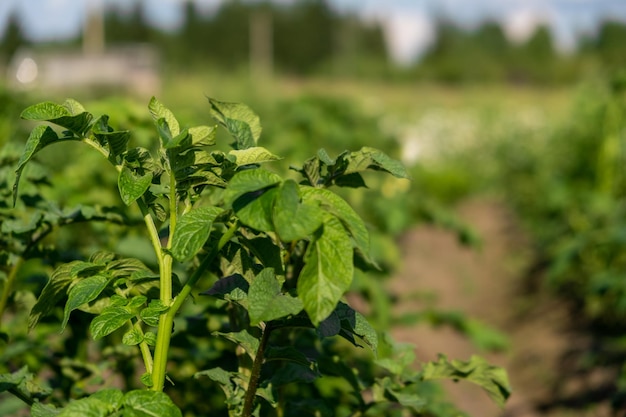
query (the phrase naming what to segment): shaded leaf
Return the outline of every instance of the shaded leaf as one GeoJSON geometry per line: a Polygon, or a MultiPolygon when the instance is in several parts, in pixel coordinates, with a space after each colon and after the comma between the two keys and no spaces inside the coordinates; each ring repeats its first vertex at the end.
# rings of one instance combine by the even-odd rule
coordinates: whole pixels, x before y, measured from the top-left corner
{"type": "Polygon", "coordinates": [[[13,186],[13,205],[15,205],[17,199],[19,182],[23,171],[26,165],[37,152],[49,145],[60,140],[56,132],[48,126],[41,125],[34,128],[31,132],[17,166],[15,173],[15,180],[13,186]]]}
{"type": "Polygon", "coordinates": [[[266,189],[282,182],[282,178],[275,174],[265,170],[259,169],[252,169],[239,172],[235,174],[228,184],[228,188],[224,191],[223,198],[226,205],[231,205],[239,198],[249,193],[258,192],[266,189]]]}
{"type": "Polygon", "coordinates": [[[280,284],[271,268],[266,268],[257,275],[252,282],[248,294],[248,311],[251,325],[255,326],[264,321],[266,322],[283,317],[299,313],[303,307],[302,301],[287,294],[281,292],[280,284]]]}
{"type": "Polygon", "coordinates": [[[391,158],[381,151],[377,149],[369,147],[363,147],[361,150],[349,153],[345,159],[347,160],[347,167],[343,173],[344,175],[363,171],[370,169],[385,171],[399,178],[409,178],[407,170],[401,162],[391,158]]]}
{"type": "Polygon", "coordinates": [[[67,294],[67,290],[73,281],[71,274],[72,269],[81,261],[75,261],[60,266],[53,272],[50,278],[32,309],[29,316],[29,328],[32,329],[39,321],[43,317],[51,313],[54,308],[67,294]]]}

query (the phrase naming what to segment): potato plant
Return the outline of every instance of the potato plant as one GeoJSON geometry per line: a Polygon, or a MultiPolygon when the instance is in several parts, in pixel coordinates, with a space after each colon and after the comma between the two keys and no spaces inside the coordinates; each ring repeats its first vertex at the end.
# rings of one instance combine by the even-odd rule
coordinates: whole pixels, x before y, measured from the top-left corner
{"type": "MultiPolygon", "coordinates": [[[[113,129],[106,114],[96,117],[71,98],[60,104],[45,102],[24,109],[22,118],[43,123],[33,129],[14,171],[13,206],[21,199],[17,188],[36,154],[49,145],[67,141],[78,142],[99,152],[117,172],[117,186],[122,205],[136,208],[154,253],[156,267],[106,250],[98,250],[87,259],[76,259],[57,265],[29,313],[29,326],[32,330],[62,305],[61,330],[71,325],[76,314],[89,314],[88,332],[93,339],[136,349],[142,372],[124,376],[130,383],[105,385],[59,404],[45,401],[51,390],[37,388],[27,367],[0,375],[0,391],[9,391],[31,406],[33,416],[167,416],[197,415],[174,391],[177,369],[167,368],[175,338],[191,337],[191,328],[177,329],[176,320],[190,303],[211,305],[202,313],[215,322],[200,331],[200,338],[215,341],[208,350],[218,360],[213,367],[196,370],[192,378],[220,387],[225,397],[224,409],[203,411],[233,416],[350,415],[457,415],[455,409],[430,393],[430,380],[442,378],[463,379],[480,385],[501,405],[510,393],[505,372],[476,356],[465,362],[444,358],[414,368],[412,347],[396,346],[378,333],[363,316],[344,301],[356,268],[377,269],[370,253],[368,228],[357,212],[331,188],[365,186],[363,171],[377,171],[406,179],[405,167],[378,150],[368,147],[331,156],[322,149],[284,177],[265,167],[282,159],[257,144],[261,134],[260,120],[246,105],[209,100],[209,111],[216,125],[183,127],[170,110],[153,97],[148,106],[156,131],[152,149],[131,146],[131,131],[113,129]],[[337,339],[358,347],[367,346],[372,352],[364,362],[338,353],[337,339]],[[216,150],[216,131],[221,125],[233,138],[230,151],[216,150]],[[341,387],[326,391],[314,383],[325,378],[341,387]]],[[[3,310],[23,260],[45,255],[33,250],[49,230],[80,221],[111,221],[128,225],[132,211],[85,208],[69,213],[43,207],[30,227],[19,228],[20,215],[2,212],[14,222],[3,228],[3,264],[9,272],[3,288],[3,310]]],[[[11,344],[11,332],[4,332],[2,337],[11,344]]]]}

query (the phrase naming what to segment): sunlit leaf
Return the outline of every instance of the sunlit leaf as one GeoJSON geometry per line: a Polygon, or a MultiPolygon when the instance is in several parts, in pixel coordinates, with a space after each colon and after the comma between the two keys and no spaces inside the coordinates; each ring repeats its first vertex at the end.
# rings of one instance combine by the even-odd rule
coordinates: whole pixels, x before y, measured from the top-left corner
{"type": "Polygon", "coordinates": [[[106,308],[97,316],[93,319],[90,325],[90,331],[94,339],[97,340],[109,334],[123,326],[123,325],[135,315],[133,313],[129,308],[120,306],[111,306],[106,308]]]}
{"type": "Polygon", "coordinates": [[[109,281],[106,276],[97,275],[83,279],[76,283],[70,290],[68,294],[68,300],[65,306],[64,312],[64,316],[62,324],[62,328],[65,329],[71,313],[74,310],[85,304],[95,300],[106,287],[109,281]]]}
{"type": "Polygon", "coordinates": [[[124,416],[133,417],[182,417],[181,411],[172,401],[168,395],[160,391],[140,390],[134,390],[125,394],[124,399],[124,416]]]}
{"type": "Polygon", "coordinates": [[[260,136],[262,130],[259,118],[248,106],[243,104],[222,102],[209,98],[209,102],[211,107],[210,111],[212,116],[235,138],[236,149],[247,149],[255,146],[260,136]]]}
{"type": "Polygon", "coordinates": [[[273,211],[273,221],[276,231],[281,239],[286,242],[303,239],[307,238],[321,226],[323,221],[323,215],[318,204],[306,203],[303,204],[300,200],[300,195],[298,185],[292,180],[286,180],[280,187],[274,200],[273,211]]]}
{"type": "Polygon", "coordinates": [[[316,326],[333,312],[339,300],[347,290],[352,282],[354,270],[353,263],[353,251],[351,242],[339,220],[333,217],[328,217],[325,222],[322,229],[316,232],[314,239],[309,245],[305,257],[305,265],[300,274],[297,286],[299,298],[303,301],[305,309],[314,325],[316,326]]]}
{"type": "Polygon", "coordinates": [[[217,207],[201,207],[193,209],[181,217],[176,226],[172,239],[171,253],[177,261],[185,262],[193,258],[208,239],[213,221],[223,210],[217,207]]]}
{"type": "Polygon", "coordinates": [[[273,161],[281,159],[281,158],[262,147],[253,147],[245,149],[237,150],[233,150],[229,151],[228,155],[232,156],[236,165],[241,166],[253,164],[256,164],[273,161]]]}
{"type": "Polygon", "coordinates": [[[148,107],[153,119],[156,124],[159,119],[164,119],[173,138],[174,137],[180,134],[180,127],[178,122],[173,113],[154,97],[152,97],[149,103],[148,107]]]}
{"type": "Polygon", "coordinates": [[[506,371],[502,368],[491,365],[483,358],[473,355],[469,361],[452,360],[448,360],[445,355],[440,355],[436,362],[432,361],[426,364],[423,370],[423,380],[438,379],[442,378],[458,380],[463,379],[478,385],[485,389],[492,400],[502,407],[509,396],[510,396],[511,390],[506,371]]]}

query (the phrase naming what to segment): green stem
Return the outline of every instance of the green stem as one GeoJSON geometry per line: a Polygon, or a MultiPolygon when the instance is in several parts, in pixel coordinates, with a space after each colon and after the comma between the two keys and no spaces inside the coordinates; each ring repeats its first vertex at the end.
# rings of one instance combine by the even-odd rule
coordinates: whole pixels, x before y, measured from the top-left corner
{"type": "Polygon", "coordinates": [[[242,413],[242,417],[249,417],[252,415],[254,402],[259,381],[262,365],[264,361],[264,352],[268,342],[271,331],[271,327],[267,326],[263,329],[262,335],[252,368],[248,386],[246,391],[242,413]]]}
{"type": "MultiPolygon", "coordinates": [[[[154,356],[154,366],[152,375],[153,385],[152,389],[156,391],[162,391],[164,387],[168,348],[171,339],[171,335],[174,318],[186,298],[190,293],[194,285],[199,279],[213,260],[215,256],[232,237],[238,228],[238,222],[235,222],[219,240],[216,250],[212,251],[206,256],[198,267],[187,281],[181,291],[173,301],[169,299],[166,305],[171,307],[160,316],[156,345],[154,356]]],[[[169,260],[169,263],[164,263],[164,266],[169,266],[169,272],[171,277],[171,255],[163,255],[164,261],[169,260]]],[[[170,292],[171,290],[171,279],[170,281],[170,292]]]]}
{"type": "MultiPolygon", "coordinates": [[[[153,370],[153,361],[151,353],[148,344],[143,340],[139,345],[140,352],[145,366],[146,372],[151,374],[153,370]]],[[[143,337],[144,333],[139,321],[133,322],[129,320],[129,327],[139,332],[143,337]]]]}
{"type": "Polygon", "coordinates": [[[2,317],[6,308],[7,303],[10,295],[19,270],[24,261],[23,257],[18,257],[16,262],[11,269],[9,273],[5,284],[0,297],[0,325],[2,322],[2,317]]]}

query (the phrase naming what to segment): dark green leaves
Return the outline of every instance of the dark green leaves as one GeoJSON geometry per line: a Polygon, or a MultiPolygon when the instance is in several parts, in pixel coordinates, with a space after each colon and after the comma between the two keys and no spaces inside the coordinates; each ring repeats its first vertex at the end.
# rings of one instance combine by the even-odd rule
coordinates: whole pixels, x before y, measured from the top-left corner
{"type": "Polygon", "coordinates": [[[222,102],[209,98],[209,102],[211,106],[210,113],[235,139],[235,149],[247,149],[255,146],[260,136],[262,128],[258,116],[247,106],[243,104],[222,102]]]}
{"type": "Polygon", "coordinates": [[[439,359],[435,362],[431,362],[427,363],[423,370],[423,376],[424,380],[445,378],[457,380],[463,379],[481,386],[487,393],[498,405],[503,406],[506,399],[510,396],[511,390],[506,372],[504,369],[490,365],[482,357],[474,356],[467,362],[456,360],[449,361],[444,355],[439,355],[439,359]]]}
{"type": "Polygon", "coordinates": [[[333,161],[323,149],[318,152],[317,156],[306,161],[301,169],[297,169],[304,177],[307,184],[316,187],[327,187],[333,185],[356,188],[366,186],[360,173],[368,170],[383,171],[399,178],[408,178],[408,174],[402,163],[391,158],[381,151],[368,147],[364,147],[360,150],[354,152],[344,151],[333,161]]]}
{"type": "Polygon", "coordinates": [[[250,324],[254,326],[263,321],[267,322],[273,320],[290,315],[297,314],[302,310],[303,306],[302,302],[298,299],[282,293],[280,284],[277,279],[272,269],[266,267],[261,273],[256,276],[250,285],[248,296],[248,311],[250,319],[250,324]]]}
{"type": "Polygon", "coordinates": [[[16,176],[13,188],[13,204],[14,206],[17,198],[19,181],[23,170],[26,165],[38,151],[48,145],[58,141],[59,139],[58,134],[48,126],[41,125],[34,128],[28,139],[24,150],[18,164],[16,171],[16,176]]]}
{"type": "Polygon", "coordinates": [[[176,259],[182,262],[189,260],[199,251],[209,237],[213,220],[222,212],[222,209],[215,207],[202,207],[194,209],[182,216],[177,224],[172,240],[171,252],[176,259]]]}

